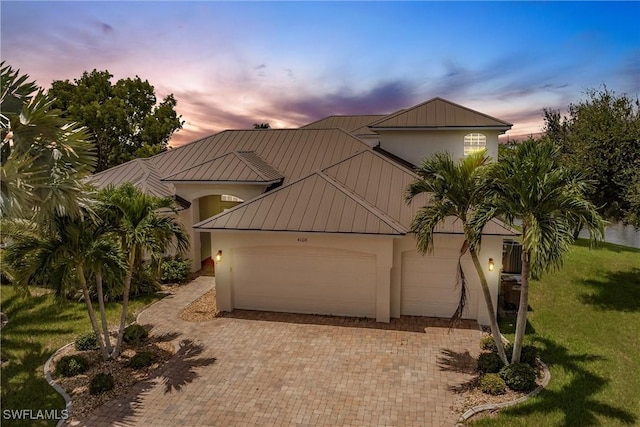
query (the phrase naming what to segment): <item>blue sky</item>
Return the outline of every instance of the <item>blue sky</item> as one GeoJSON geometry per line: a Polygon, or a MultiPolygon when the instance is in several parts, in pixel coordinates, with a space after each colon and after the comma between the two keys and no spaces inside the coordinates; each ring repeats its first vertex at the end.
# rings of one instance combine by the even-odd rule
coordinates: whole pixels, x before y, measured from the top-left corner
{"type": "Polygon", "coordinates": [[[564,109],[570,103],[585,98],[584,91],[605,84],[608,88],[637,97],[640,92],[640,2],[173,2],[1,2],[1,59],[31,75],[41,86],[48,87],[52,81],[79,78],[84,70],[108,70],[117,78],[139,76],[150,81],[160,96],[173,92],[186,125],[171,141],[175,146],[227,128],[249,128],[253,122],[268,122],[274,127],[297,127],[331,114],[361,114],[388,113],[439,96],[514,123],[512,137],[540,132],[543,108],[564,109]]]}

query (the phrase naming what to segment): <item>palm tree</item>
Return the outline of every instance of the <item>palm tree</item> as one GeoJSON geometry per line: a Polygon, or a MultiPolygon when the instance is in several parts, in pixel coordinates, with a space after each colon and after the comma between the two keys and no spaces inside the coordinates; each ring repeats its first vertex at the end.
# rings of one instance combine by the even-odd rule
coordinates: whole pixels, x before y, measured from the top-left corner
{"type": "Polygon", "coordinates": [[[188,236],[183,226],[171,215],[176,209],[175,201],[169,198],[159,198],[142,192],[132,184],[127,183],[117,188],[107,188],[97,195],[102,204],[99,210],[100,215],[117,235],[122,249],[127,256],[127,265],[124,283],[123,306],[116,344],[113,354],[117,356],[120,352],[126,321],[127,310],[132,279],[134,272],[141,268],[145,254],[158,263],[167,250],[174,248],[180,252],[185,251],[188,247],[188,236]]]}
{"type": "Polygon", "coordinates": [[[538,278],[540,274],[560,267],[564,257],[574,241],[574,229],[579,225],[588,230],[593,240],[599,240],[603,237],[604,222],[591,202],[585,197],[592,184],[578,172],[569,170],[560,163],[560,151],[552,142],[531,139],[522,143],[509,155],[489,168],[486,185],[484,186],[487,203],[478,208],[470,225],[477,230],[491,218],[499,216],[512,225],[515,219],[521,220],[522,234],[522,282],[512,358],[513,363],[519,362],[527,319],[529,284],[530,277],[538,278]]]}
{"type": "Polygon", "coordinates": [[[84,217],[56,216],[51,218],[46,229],[29,220],[20,219],[3,221],[3,234],[11,239],[12,243],[5,250],[4,262],[12,267],[14,284],[23,288],[31,284],[37,284],[54,289],[59,298],[70,290],[80,287],[90,320],[104,358],[112,357],[112,349],[110,341],[102,288],[102,277],[104,273],[118,276],[124,269],[124,257],[116,240],[107,233],[105,229],[85,215],[84,217]],[[99,326],[91,300],[88,282],[93,276],[96,280],[101,326],[99,326]]]}
{"type": "Polygon", "coordinates": [[[502,343],[500,331],[495,314],[495,310],[488,284],[478,257],[482,226],[475,229],[468,226],[473,207],[482,202],[482,171],[489,161],[484,151],[474,153],[455,163],[448,153],[439,153],[425,160],[416,172],[420,178],[408,187],[406,197],[407,203],[420,193],[429,193],[431,197],[429,203],[420,209],[412,222],[411,229],[416,235],[418,250],[423,254],[433,249],[433,236],[435,227],[449,217],[455,217],[462,221],[465,239],[460,249],[457,270],[457,277],[460,287],[460,298],[457,310],[452,317],[453,323],[461,318],[466,302],[467,285],[461,261],[462,256],[469,251],[479,277],[487,309],[491,323],[491,330],[500,357],[506,365],[507,361],[502,343]]]}
{"type": "Polygon", "coordinates": [[[0,66],[1,82],[0,111],[0,214],[4,217],[23,217],[34,218],[42,223],[53,216],[79,215],[83,206],[87,206],[89,193],[83,179],[92,171],[95,160],[85,129],[74,123],[67,123],[52,107],[52,100],[25,75],[2,62],[0,66]]]}

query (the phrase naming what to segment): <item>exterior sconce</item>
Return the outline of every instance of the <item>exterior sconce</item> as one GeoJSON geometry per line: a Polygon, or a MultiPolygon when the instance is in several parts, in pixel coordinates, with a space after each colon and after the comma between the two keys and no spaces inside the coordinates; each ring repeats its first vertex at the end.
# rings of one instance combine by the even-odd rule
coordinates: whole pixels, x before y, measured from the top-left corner
{"type": "Polygon", "coordinates": [[[490,271],[494,271],[495,265],[493,258],[489,258],[488,266],[488,270],[490,271]]]}
{"type": "Polygon", "coordinates": [[[222,251],[220,250],[216,253],[215,257],[215,261],[217,262],[221,262],[222,258],[222,251]]]}

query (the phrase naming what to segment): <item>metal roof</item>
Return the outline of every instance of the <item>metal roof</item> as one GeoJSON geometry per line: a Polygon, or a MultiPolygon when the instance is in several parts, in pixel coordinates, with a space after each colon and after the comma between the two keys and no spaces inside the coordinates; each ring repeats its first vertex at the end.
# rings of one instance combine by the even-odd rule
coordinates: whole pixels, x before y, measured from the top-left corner
{"type": "Polygon", "coordinates": [[[303,129],[318,129],[341,128],[355,135],[375,135],[377,134],[369,129],[368,125],[381,119],[388,116],[384,115],[333,115],[301,127],[303,129]]]}
{"type": "Polygon", "coordinates": [[[338,161],[354,153],[368,149],[364,143],[344,130],[336,129],[275,129],[271,130],[235,130],[225,131],[209,137],[160,154],[151,158],[156,169],[163,172],[164,177],[170,176],[196,165],[202,164],[234,151],[240,152],[251,151],[285,177],[285,182],[291,182],[338,161]]]}
{"type": "Polygon", "coordinates": [[[316,172],[302,179],[267,193],[208,219],[195,224],[193,228],[208,229],[316,232],[397,235],[405,234],[408,230],[321,172],[316,172]]]}
{"type": "Polygon", "coordinates": [[[269,183],[281,180],[285,177],[261,159],[255,152],[247,151],[235,151],[212,160],[192,167],[185,170],[169,176],[163,179],[165,181],[177,182],[184,181],[195,181],[220,182],[224,181],[245,182],[262,182],[269,183]]]}
{"type": "MultiPolygon", "coordinates": [[[[409,206],[404,199],[406,187],[418,177],[411,171],[371,150],[366,150],[300,180],[265,194],[222,213],[196,224],[196,228],[211,229],[281,231],[404,235],[409,232],[412,220],[418,209],[428,201],[428,194],[418,195],[409,206]]],[[[493,221],[485,227],[483,234],[506,235],[511,236],[518,235],[517,231],[508,228],[499,221],[493,221]]],[[[459,220],[449,218],[436,228],[437,233],[463,234],[463,227],[459,220]]]]}
{"type": "Polygon", "coordinates": [[[378,120],[368,126],[373,130],[389,128],[471,128],[477,127],[492,128],[507,130],[513,126],[512,124],[468,108],[444,99],[437,97],[418,105],[395,113],[378,120]]]}
{"type": "Polygon", "coordinates": [[[89,177],[89,181],[98,188],[101,189],[110,186],[118,186],[126,182],[130,182],[143,191],[159,197],[172,197],[175,193],[175,189],[173,185],[161,180],[161,176],[150,161],[150,159],[136,159],[109,169],[89,177]]]}

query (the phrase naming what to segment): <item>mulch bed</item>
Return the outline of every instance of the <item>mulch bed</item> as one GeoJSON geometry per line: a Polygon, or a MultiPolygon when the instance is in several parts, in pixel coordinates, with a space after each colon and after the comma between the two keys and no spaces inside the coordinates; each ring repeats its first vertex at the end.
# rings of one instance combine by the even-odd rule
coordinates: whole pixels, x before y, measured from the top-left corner
{"type": "Polygon", "coordinates": [[[135,384],[153,377],[156,370],[165,364],[175,353],[174,347],[171,343],[162,341],[157,337],[151,336],[138,345],[124,345],[121,355],[115,360],[104,361],[99,350],[89,351],[77,351],[74,347],[70,346],[54,358],[52,368],[52,375],[57,383],[63,387],[71,397],[72,406],[71,413],[72,418],[81,418],[90,414],[98,407],[110,400],[125,393],[135,384]],[[82,355],[90,361],[91,366],[87,372],[73,377],[55,377],[54,373],[57,363],[61,357],[75,354],[82,355]],[[114,388],[110,391],[95,395],[89,394],[89,381],[100,372],[112,374],[114,380],[114,388]],[[148,351],[154,353],[155,361],[151,366],[138,369],[134,369],[128,366],[130,359],[139,351],[148,351]]]}

